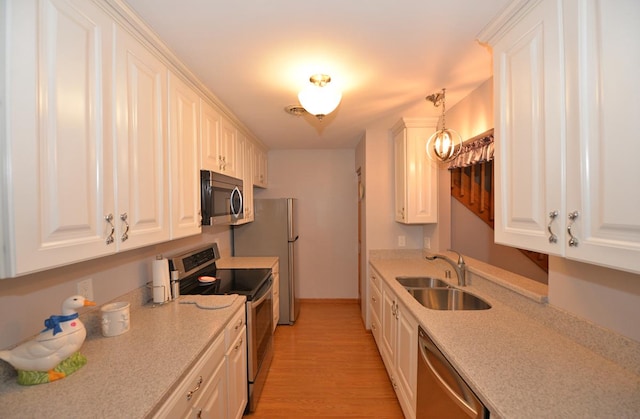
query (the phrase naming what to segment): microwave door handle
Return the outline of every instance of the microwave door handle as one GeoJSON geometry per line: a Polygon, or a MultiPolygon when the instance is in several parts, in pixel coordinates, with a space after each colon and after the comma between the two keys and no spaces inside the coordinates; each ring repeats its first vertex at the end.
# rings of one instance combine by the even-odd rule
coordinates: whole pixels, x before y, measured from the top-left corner
{"type": "Polygon", "coordinates": [[[238,217],[243,206],[243,198],[238,187],[235,187],[232,192],[231,194],[231,198],[230,203],[232,214],[233,216],[238,217]],[[234,208],[234,200],[233,198],[234,194],[237,194],[239,198],[239,209],[234,208]]]}

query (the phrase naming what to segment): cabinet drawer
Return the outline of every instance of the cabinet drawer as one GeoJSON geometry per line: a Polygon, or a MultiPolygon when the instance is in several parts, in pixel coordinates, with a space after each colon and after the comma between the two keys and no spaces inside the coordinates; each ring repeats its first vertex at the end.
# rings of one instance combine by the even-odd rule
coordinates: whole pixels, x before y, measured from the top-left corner
{"type": "Polygon", "coordinates": [[[246,310],[244,304],[234,315],[231,320],[228,324],[225,330],[225,350],[229,349],[240,334],[244,332],[244,327],[246,324],[246,310]]]}
{"type": "Polygon", "coordinates": [[[371,294],[369,304],[372,313],[374,313],[379,320],[381,318],[382,302],[382,296],[380,290],[373,285],[371,288],[371,294]]]}
{"type": "Polygon", "coordinates": [[[210,381],[214,379],[215,373],[220,364],[224,362],[225,350],[224,339],[224,335],[220,334],[204,353],[185,377],[169,395],[165,402],[159,410],[154,416],[154,418],[167,418],[186,417],[188,413],[194,406],[202,391],[209,386],[210,381]]]}
{"type": "Polygon", "coordinates": [[[372,268],[371,267],[370,278],[370,283],[374,285],[378,290],[379,293],[381,289],[381,281],[380,277],[382,277],[372,268]]]}

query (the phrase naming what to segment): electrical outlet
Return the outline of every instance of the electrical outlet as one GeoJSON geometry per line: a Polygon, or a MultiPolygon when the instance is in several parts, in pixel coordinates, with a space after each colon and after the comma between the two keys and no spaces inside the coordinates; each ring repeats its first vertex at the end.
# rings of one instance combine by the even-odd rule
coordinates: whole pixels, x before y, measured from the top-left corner
{"type": "Polygon", "coordinates": [[[398,246],[401,247],[405,247],[406,245],[406,237],[403,235],[399,235],[398,238],[398,246]]]}
{"type": "Polygon", "coordinates": [[[430,241],[430,237],[424,237],[423,243],[424,249],[430,249],[431,247],[430,241]]]}
{"type": "Polygon", "coordinates": [[[77,291],[79,295],[81,295],[87,299],[93,301],[93,287],[92,278],[89,278],[82,280],[77,283],[77,291]]]}

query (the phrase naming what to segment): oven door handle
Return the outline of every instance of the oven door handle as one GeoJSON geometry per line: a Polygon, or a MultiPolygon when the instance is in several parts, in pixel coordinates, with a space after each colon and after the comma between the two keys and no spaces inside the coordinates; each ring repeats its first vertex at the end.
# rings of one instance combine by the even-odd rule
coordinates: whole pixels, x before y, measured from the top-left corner
{"type": "Polygon", "coordinates": [[[269,291],[272,287],[272,276],[270,276],[268,280],[268,285],[263,287],[266,291],[256,300],[251,301],[251,305],[253,306],[257,306],[261,304],[269,295],[268,289],[269,291]]]}

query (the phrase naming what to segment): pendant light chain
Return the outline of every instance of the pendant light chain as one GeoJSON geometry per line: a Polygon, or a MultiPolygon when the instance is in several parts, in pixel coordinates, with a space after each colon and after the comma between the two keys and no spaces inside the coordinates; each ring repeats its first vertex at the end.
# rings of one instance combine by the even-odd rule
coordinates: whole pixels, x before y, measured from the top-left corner
{"type": "Polygon", "coordinates": [[[442,130],[444,131],[446,128],[445,117],[446,103],[445,88],[443,88],[442,92],[442,130]]]}

